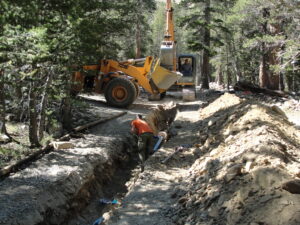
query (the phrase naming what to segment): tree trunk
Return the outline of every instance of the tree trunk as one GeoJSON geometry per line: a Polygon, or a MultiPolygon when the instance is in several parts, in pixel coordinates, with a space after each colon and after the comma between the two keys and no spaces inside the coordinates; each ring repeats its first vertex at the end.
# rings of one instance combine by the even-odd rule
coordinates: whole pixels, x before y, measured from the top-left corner
{"type": "Polygon", "coordinates": [[[261,58],[260,66],[259,71],[259,84],[261,88],[267,88],[269,85],[269,78],[268,71],[269,71],[267,63],[267,56],[265,48],[265,43],[262,43],[262,53],[263,51],[261,58]]]}
{"type": "Polygon", "coordinates": [[[230,70],[227,70],[227,89],[230,90],[230,88],[232,81],[231,74],[230,70]]]}
{"type": "Polygon", "coordinates": [[[219,65],[217,71],[217,81],[218,85],[223,85],[224,84],[224,80],[222,68],[222,65],[219,65]]]}
{"type": "MultiPolygon", "coordinates": [[[[270,71],[269,72],[269,81],[270,79],[269,89],[275,90],[279,90],[280,82],[280,74],[278,72],[270,71]]],[[[278,65],[281,63],[278,60],[278,51],[279,53],[278,47],[275,47],[269,54],[269,65],[278,65]]]]}
{"type": "Polygon", "coordinates": [[[137,59],[141,58],[141,35],[140,26],[140,22],[137,18],[136,25],[136,51],[135,58],[137,59]]]}
{"type": "Polygon", "coordinates": [[[5,119],[6,113],[5,101],[4,86],[4,72],[0,70],[0,133],[3,134],[7,134],[5,119]]]}
{"type": "MultiPolygon", "coordinates": [[[[262,52],[260,65],[259,72],[259,84],[261,88],[267,88],[269,85],[269,77],[268,72],[269,70],[267,62],[267,58],[268,54],[267,52],[266,43],[264,42],[262,42],[261,47],[261,52],[262,52]]],[[[265,21],[262,25],[262,32],[263,34],[267,34],[267,22],[265,21]]],[[[264,10],[263,8],[263,18],[266,20],[269,15],[269,10],[265,8],[264,10]]]]}
{"type": "Polygon", "coordinates": [[[41,105],[38,128],[39,140],[40,142],[43,139],[45,127],[45,113],[47,105],[48,99],[48,90],[52,82],[52,73],[50,72],[47,77],[47,78],[43,94],[42,93],[41,105]]]}
{"type": "Polygon", "coordinates": [[[23,119],[21,118],[23,106],[23,102],[22,97],[23,99],[22,93],[22,89],[20,88],[22,88],[20,84],[17,82],[21,82],[20,81],[16,81],[15,91],[15,95],[16,99],[15,100],[17,104],[16,113],[15,111],[16,118],[19,122],[20,121],[23,119]]]}
{"type": "Polygon", "coordinates": [[[273,51],[267,50],[265,47],[265,43],[263,43],[263,52],[264,52],[261,59],[260,70],[259,75],[260,87],[275,90],[279,90],[279,86],[280,78],[279,74],[276,73],[272,71],[271,72],[270,65],[275,65],[279,64],[277,57],[277,50],[273,49],[273,51]]]}
{"type": "Polygon", "coordinates": [[[35,82],[33,81],[32,80],[30,84],[29,101],[29,140],[32,148],[33,147],[37,147],[41,146],[38,139],[37,130],[37,120],[36,105],[36,101],[35,86],[35,82]]]}
{"type": "MultiPolygon", "coordinates": [[[[274,90],[279,90],[280,82],[280,77],[279,73],[272,71],[270,66],[275,65],[279,65],[280,61],[278,55],[280,51],[280,47],[278,45],[272,46],[267,46],[265,42],[263,42],[262,45],[262,56],[261,60],[259,77],[260,85],[262,88],[266,88],[274,90]]],[[[263,34],[271,34],[274,36],[280,33],[280,26],[277,24],[268,24],[267,19],[270,16],[269,9],[265,8],[263,12],[263,17],[265,20],[264,24],[262,26],[263,34]]]]}
{"type": "Polygon", "coordinates": [[[299,92],[299,84],[300,78],[299,80],[300,74],[299,69],[295,69],[295,66],[293,69],[293,75],[292,73],[293,79],[292,77],[293,81],[293,91],[297,92],[298,90],[299,92]]]}
{"type": "Polygon", "coordinates": [[[227,44],[226,51],[226,67],[227,83],[227,90],[230,90],[231,79],[231,75],[229,69],[229,47],[227,44]]]}
{"type": "Polygon", "coordinates": [[[210,59],[210,50],[209,52],[210,44],[210,27],[209,29],[210,21],[210,0],[206,0],[205,5],[205,17],[205,25],[206,23],[204,30],[204,42],[205,48],[203,52],[203,56],[202,75],[202,88],[207,89],[209,89],[209,76],[210,70],[209,72],[210,65],[209,67],[210,59]]]}
{"type": "Polygon", "coordinates": [[[284,91],[285,89],[284,79],[284,75],[281,71],[279,74],[279,89],[280,91],[284,91]]]}
{"type": "MultiPolygon", "coordinates": [[[[280,72],[279,75],[279,89],[280,91],[284,91],[285,89],[285,74],[282,72],[280,72]]],[[[284,52],[285,51],[285,47],[283,44],[281,48],[281,53],[284,52]]],[[[280,57],[280,63],[282,66],[283,62],[283,57],[280,57]]],[[[281,55],[283,54],[279,54],[281,55]]]]}
{"type": "Polygon", "coordinates": [[[285,80],[287,88],[287,92],[288,90],[289,92],[293,90],[293,74],[289,71],[287,71],[286,74],[285,78],[286,78],[285,80]]]}
{"type": "Polygon", "coordinates": [[[71,101],[71,94],[70,96],[71,90],[71,83],[72,77],[71,75],[70,80],[66,85],[65,87],[66,93],[66,97],[64,97],[61,101],[61,106],[60,110],[61,114],[61,120],[63,129],[69,132],[70,131],[72,130],[72,116],[71,112],[72,108],[71,101]]]}
{"type": "Polygon", "coordinates": [[[61,102],[61,116],[63,129],[69,132],[70,131],[72,130],[71,110],[71,100],[69,96],[64,98],[63,98],[61,102]]]}
{"type": "MultiPolygon", "coordinates": [[[[257,75],[255,67],[253,64],[253,61],[250,65],[250,68],[252,68],[250,72],[251,72],[251,76],[250,74],[251,78],[251,80],[253,84],[257,84],[257,78],[256,73],[257,75]]],[[[245,75],[245,72],[244,73],[245,75]]]]}
{"type": "Polygon", "coordinates": [[[242,77],[242,73],[239,67],[239,57],[235,48],[235,45],[234,40],[232,44],[231,43],[229,44],[230,48],[229,49],[234,55],[234,67],[236,74],[236,78],[237,82],[241,81],[242,77]]]}
{"type": "MultiPolygon", "coordinates": [[[[281,49],[281,48],[280,44],[275,44],[274,42],[274,45],[270,47],[269,54],[269,65],[271,66],[280,65],[281,61],[279,56],[281,49]]],[[[275,71],[270,71],[270,78],[269,76],[270,84],[269,89],[275,90],[279,90],[280,86],[280,73],[275,71]]],[[[278,23],[272,24],[270,23],[268,27],[269,31],[270,34],[274,36],[278,35],[281,31],[280,26],[278,23]]]]}

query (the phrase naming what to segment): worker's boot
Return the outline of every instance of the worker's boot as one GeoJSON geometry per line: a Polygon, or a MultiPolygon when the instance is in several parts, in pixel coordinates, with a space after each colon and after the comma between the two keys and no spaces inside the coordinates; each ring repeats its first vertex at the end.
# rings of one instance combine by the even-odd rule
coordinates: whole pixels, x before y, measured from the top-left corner
{"type": "Polygon", "coordinates": [[[141,164],[141,173],[144,172],[144,164],[141,164]]]}

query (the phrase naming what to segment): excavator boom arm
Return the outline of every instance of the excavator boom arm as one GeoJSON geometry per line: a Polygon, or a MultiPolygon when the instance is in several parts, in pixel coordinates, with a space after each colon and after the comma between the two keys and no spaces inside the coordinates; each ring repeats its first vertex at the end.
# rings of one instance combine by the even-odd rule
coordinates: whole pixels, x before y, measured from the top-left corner
{"type": "Polygon", "coordinates": [[[164,67],[169,70],[176,71],[176,43],[175,38],[174,23],[173,12],[174,10],[172,6],[172,0],[166,0],[166,29],[164,37],[164,39],[162,42],[160,50],[161,64],[164,67]]]}
{"type": "Polygon", "coordinates": [[[173,12],[172,2],[171,0],[167,0],[166,5],[166,30],[165,32],[164,41],[170,41],[174,42],[175,40],[174,29],[173,12]]]}

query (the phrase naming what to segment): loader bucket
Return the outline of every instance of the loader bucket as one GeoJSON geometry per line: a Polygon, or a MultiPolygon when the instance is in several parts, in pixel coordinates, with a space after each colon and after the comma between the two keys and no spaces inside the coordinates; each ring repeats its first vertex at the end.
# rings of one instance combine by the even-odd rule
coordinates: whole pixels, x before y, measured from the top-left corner
{"type": "Polygon", "coordinates": [[[168,89],[183,76],[179,73],[170,71],[160,66],[160,62],[158,61],[157,61],[154,67],[154,69],[152,73],[151,72],[151,77],[154,83],[159,89],[163,89],[166,90],[168,89]]]}

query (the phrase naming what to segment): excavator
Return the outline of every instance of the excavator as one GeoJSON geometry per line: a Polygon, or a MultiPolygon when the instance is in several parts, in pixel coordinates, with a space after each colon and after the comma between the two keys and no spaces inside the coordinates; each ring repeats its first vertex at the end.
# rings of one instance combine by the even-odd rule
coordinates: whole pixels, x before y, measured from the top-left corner
{"type": "Polygon", "coordinates": [[[135,101],[139,94],[140,88],[141,87],[153,96],[158,96],[163,93],[176,82],[181,77],[180,73],[173,72],[160,66],[160,61],[150,56],[140,59],[132,59],[120,62],[108,59],[101,60],[97,65],[86,65],[82,66],[81,70],[73,73],[72,80],[72,93],[78,94],[77,93],[84,89],[87,90],[89,89],[94,92],[104,95],[108,105],[115,107],[125,108],[131,105],[135,101]],[[95,73],[90,74],[91,71],[95,73]]]}
{"type": "Polygon", "coordinates": [[[198,82],[199,76],[198,76],[200,69],[198,64],[199,60],[199,56],[192,54],[182,54],[176,55],[176,45],[174,23],[174,9],[172,6],[172,0],[166,0],[166,27],[165,31],[164,38],[161,45],[160,52],[161,66],[172,71],[176,71],[181,72],[183,76],[176,82],[175,87],[190,87],[194,88],[198,82]],[[186,64],[189,64],[189,69],[186,69],[186,64]]]}

